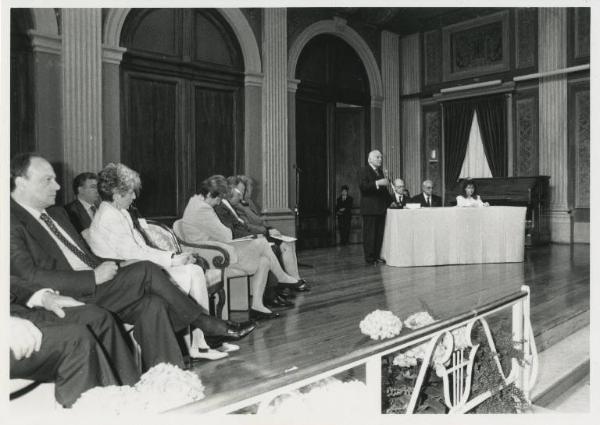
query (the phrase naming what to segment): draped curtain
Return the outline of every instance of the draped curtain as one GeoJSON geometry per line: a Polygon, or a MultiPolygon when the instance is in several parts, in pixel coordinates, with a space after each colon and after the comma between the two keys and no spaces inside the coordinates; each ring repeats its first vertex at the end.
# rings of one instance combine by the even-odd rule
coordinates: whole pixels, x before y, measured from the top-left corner
{"type": "Polygon", "coordinates": [[[490,97],[473,99],[473,103],[478,116],[479,125],[484,149],[488,162],[493,177],[503,177],[507,176],[508,169],[507,146],[507,124],[505,100],[503,95],[490,97]]]}
{"type": "Polygon", "coordinates": [[[473,112],[473,116],[468,145],[459,178],[486,178],[493,177],[489,165],[484,149],[479,125],[477,112],[473,112]]]}
{"type": "Polygon", "coordinates": [[[443,103],[443,117],[445,160],[445,172],[444,174],[446,187],[452,187],[458,179],[466,153],[471,125],[473,116],[474,106],[471,101],[456,101],[443,103]]]}

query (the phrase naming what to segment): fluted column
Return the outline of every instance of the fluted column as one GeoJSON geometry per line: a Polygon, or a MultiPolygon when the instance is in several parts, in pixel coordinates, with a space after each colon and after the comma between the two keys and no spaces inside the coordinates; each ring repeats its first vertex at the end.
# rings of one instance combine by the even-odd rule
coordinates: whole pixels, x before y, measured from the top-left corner
{"type": "Polygon", "coordinates": [[[385,166],[394,178],[402,176],[402,150],[400,134],[400,122],[401,118],[400,109],[400,40],[398,35],[387,31],[382,31],[381,38],[381,61],[384,98],[382,113],[383,128],[382,135],[382,148],[385,166]]]}
{"type": "MultiPolygon", "coordinates": [[[[539,166],[540,174],[550,176],[550,211],[549,215],[552,241],[561,242],[570,242],[570,218],[568,214],[567,196],[568,184],[568,169],[567,116],[567,76],[563,75],[540,78],[539,89],[539,166]]],[[[567,63],[567,10],[563,8],[539,8],[539,56],[538,60],[540,72],[550,71],[565,68],[567,63]]]]}
{"type": "Polygon", "coordinates": [[[263,45],[263,69],[264,75],[262,105],[262,120],[263,136],[262,151],[263,211],[267,213],[275,213],[289,211],[288,198],[288,142],[287,91],[288,87],[287,70],[287,25],[286,10],[282,8],[266,8],[264,12],[263,45]]]}
{"type": "Polygon", "coordinates": [[[401,38],[401,93],[403,97],[402,104],[402,121],[401,128],[402,132],[403,164],[403,169],[405,184],[411,194],[417,194],[420,190],[422,173],[421,166],[421,105],[418,96],[412,97],[406,96],[419,94],[421,87],[421,66],[420,55],[419,34],[414,34],[401,38]]]}
{"type": "Polygon", "coordinates": [[[65,183],[69,184],[75,175],[84,171],[98,171],[102,165],[102,80],[101,9],[81,9],[67,8],[62,10],[63,64],[63,130],[65,171],[65,183]]]}
{"type": "Polygon", "coordinates": [[[102,157],[103,166],[109,162],[120,162],[121,158],[121,125],[120,118],[121,114],[120,75],[120,65],[126,49],[118,46],[108,46],[104,45],[102,49],[102,133],[103,140],[102,157]]]}

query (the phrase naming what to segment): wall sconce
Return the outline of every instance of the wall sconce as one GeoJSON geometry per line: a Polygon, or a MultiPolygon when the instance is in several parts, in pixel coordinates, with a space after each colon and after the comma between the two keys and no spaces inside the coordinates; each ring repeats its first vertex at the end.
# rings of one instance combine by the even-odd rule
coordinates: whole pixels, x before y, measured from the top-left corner
{"type": "Polygon", "coordinates": [[[431,149],[429,155],[429,162],[438,162],[438,153],[436,149],[431,149]]]}

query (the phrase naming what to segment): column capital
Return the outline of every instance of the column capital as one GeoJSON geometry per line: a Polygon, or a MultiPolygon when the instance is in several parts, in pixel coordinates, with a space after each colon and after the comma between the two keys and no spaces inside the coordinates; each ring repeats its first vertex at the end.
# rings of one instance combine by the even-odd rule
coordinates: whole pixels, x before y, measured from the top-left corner
{"type": "Polygon", "coordinates": [[[112,46],[102,45],[102,62],[111,64],[120,65],[123,55],[128,49],[122,47],[116,46],[112,46]]]}
{"type": "Polygon", "coordinates": [[[244,79],[244,85],[247,86],[262,87],[263,83],[263,74],[261,73],[246,73],[244,79]]]}
{"type": "Polygon", "coordinates": [[[381,96],[372,96],[371,99],[371,107],[374,108],[382,108],[384,98],[381,96]]]}
{"type": "Polygon", "coordinates": [[[288,79],[288,83],[287,88],[288,86],[288,92],[290,92],[295,93],[297,90],[299,83],[300,85],[301,80],[295,79],[288,79]]]}
{"type": "Polygon", "coordinates": [[[30,38],[33,50],[36,53],[47,53],[51,54],[60,55],[62,51],[62,38],[58,36],[41,33],[35,30],[29,30],[28,34],[30,38]]]}

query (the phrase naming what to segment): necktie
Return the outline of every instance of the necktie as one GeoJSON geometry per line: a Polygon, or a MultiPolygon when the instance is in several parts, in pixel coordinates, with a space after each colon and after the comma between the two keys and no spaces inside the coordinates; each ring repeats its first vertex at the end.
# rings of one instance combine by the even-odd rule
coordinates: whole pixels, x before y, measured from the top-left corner
{"type": "Polygon", "coordinates": [[[430,196],[427,196],[427,204],[430,208],[431,206],[430,196]]]}
{"type": "Polygon", "coordinates": [[[95,205],[91,205],[90,208],[90,210],[92,214],[92,216],[94,216],[97,210],[97,207],[95,205]]]}
{"type": "Polygon", "coordinates": [[[40,218],[48,227],[57,238],[75,255],[82,261],[91,268],[94,269],[100,264],[96,260],[92,258],[84,252],[78,247],[69,241],[58,229],[50,217],[46,213],[42,213],[40,218]]]}

